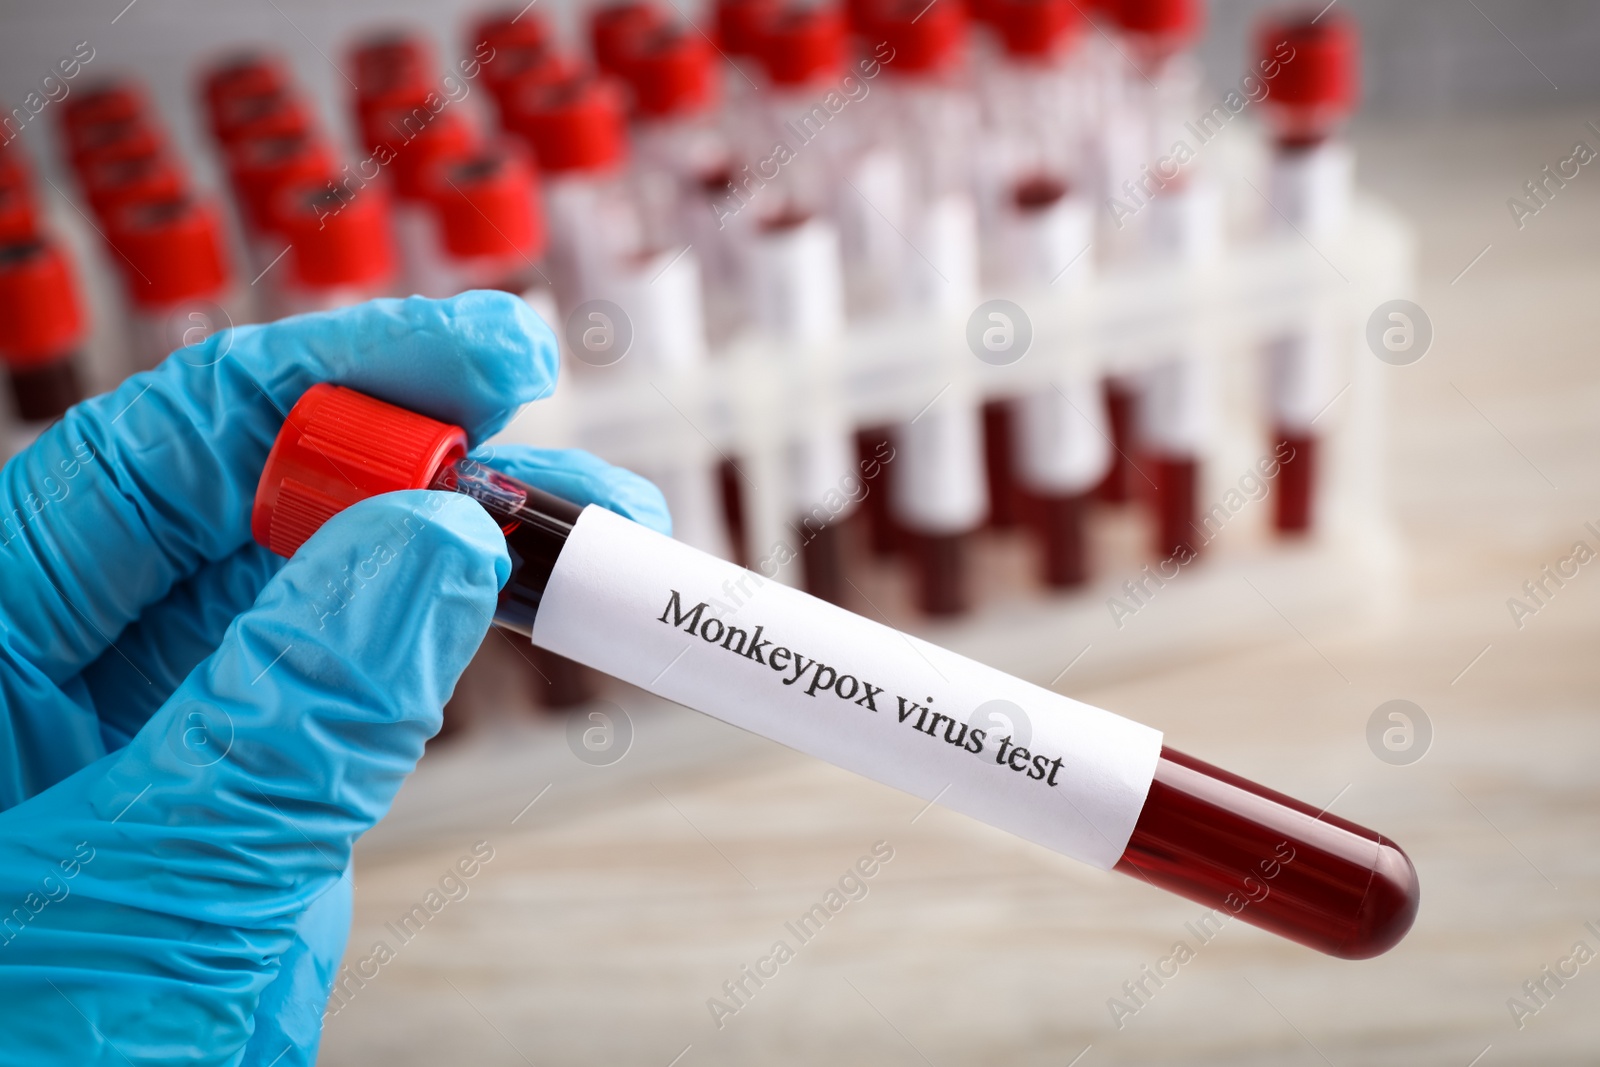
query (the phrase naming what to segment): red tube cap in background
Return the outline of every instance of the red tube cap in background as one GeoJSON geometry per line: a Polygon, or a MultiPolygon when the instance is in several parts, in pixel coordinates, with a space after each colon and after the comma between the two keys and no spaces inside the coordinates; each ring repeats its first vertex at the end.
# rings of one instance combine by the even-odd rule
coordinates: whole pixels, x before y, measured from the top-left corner
{"type": "Polygon", "coordinates": [[[186,195],[127,206],[113,219],[110,237],[125,258],[124,279],[129,297],[142,308],[159,308],[187,300],[215,296],[228,284],[229,270],[221,222],[212,204],[186,195]]]}
{"type": "Polygon", "coordinates": [[[843,14],[835,7],[792,4],[775,11],[761,27],[756,40],[755,52],[769,78],[776,84],[784,86],[800,86],[817,80],[837,78],[845,61],[846,27],[843,14]]]}
{"type": "Polygon", "coordinates": [[[543,254],[545,234],[536,176],[522,151],[506,145],[492,145],[458,158],[435,162],[429,173],[429,192],[438,209],[445,248],[453,256],[465,258],[522,256],[533,262],[543,254]]]}
{"type": "Polygon", "coordinates": [[[589,27],[592,52],[596,64],[602,71],[615,75],[622,75],[632,56],[647,35],[666,26],[667,19],[663,11],[649,0],[625,0],[596,8],[591,14],[589,27]]]}
{"type": "Polygon", "coordinates": [[[714,106],[718,92],[717,74],[710,46],[698,32],[686,26],[668,26],[649,34],[642,39],[625,72],[638,113],[654,118],[688,115],[702,112],[714,106]]]}
{"type": "Polygon", "coordinates": [[[280,192],[275,213],[280,231],[290,243],[289,268],[296,285],[317,290],[377,286],[392,276],[396,259],[390,233],[388,201],[380,186],[369,185],[355,192],[316,182],[287,187],[280,192]]]}
{"type": "Polygon", "coordinates": [[[518,96],[511,116],[513,130],[525,138],[532,149],[541,171],[555,173],[608,170],[621,162],[626,154],[626,134],[621,92],[610,81],[582,74],[552,84],[529,87],[518,96]]]}
{"type": "Polygon", "coordinates": [[[14,370],[26,370],[45,366],[72,354],[82,343],[86,322],[71,264],[64,250],[49,241],[34,239],[0,247],[0,357],[14,370]]]}

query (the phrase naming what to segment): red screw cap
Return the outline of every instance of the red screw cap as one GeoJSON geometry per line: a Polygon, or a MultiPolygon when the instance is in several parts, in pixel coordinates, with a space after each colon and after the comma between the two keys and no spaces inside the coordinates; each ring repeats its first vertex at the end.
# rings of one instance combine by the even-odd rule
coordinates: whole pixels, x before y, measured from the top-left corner
{"type": "Polygon", "coordinates": [[[368,186],[355,192],[324,182],[290,186],[281,191],[275,213],[280,233],[291,243],[290,270],[296,283],[309,289],[377,286],[393,274],[395,256],[390,234],[388,202],[379,186],[368,186]]]}
{"type": "Polygon", "coordinates": [[[1112,13],[1118,25],[1127,32],[1153,38],[1169,38],[1178,42],[1186,42],[1198,35],[1204,19],[1203,0],[1113,0],[1112,13]]]}
{"type": "Polygon", "coordinates": [[[1008,55],[1019,58],[1036,58],[1049,56],[1077,39],[1084,27],[1083,16],[1071,0],[994,0],[989,6],[992,24],[1000,35],[1008,55]]]}
{"type": "Polygon", "coordinates": [[[201,78],[201,89],[206,103],[207,113],[214,118],[226,102],[233,99],[287,90],[292,80],[286,65],[280,57],[271,53],[255,51],[245,51],[226,56],[206,69],[201,78]]]}
{"type": "Polygon", "coordinates": [[[258,233],[272,232],[281,222],[275,214],[280,192],[291,185],[323,181],[332,177],[334,167],[332,157],[324,143],[310,134],[301,133],[287,136],[253,139],[237,146],[229,153],[229,169],[235,196],[246,222],[258,233]]]}
{"type": "Polygon", "coordinates": [[[363,38],[350,53],[350,66],[353,71],[358,96],[364,96],[375,89],[405,81],[420,84],[427,83],[434,65],[431,45],[418,34],[401,28],[363,38]]]}
{"type": "Polygon", "coordinates": [[[439,471],[466,455],[467,441],[464,430],[390,405],[344,387],[319,382],[306,391],[290,412],[271,449],[256,492],[250,521],[255,540],[280,556],[291,556],[325,521],[352,504],[383,493],[429,487],[439,471]]]}
{"type": "Polygon", "coordinates": [[[503,125],[509,128],[509,117],[516,107],[516,98],[528,86],[549,84],[576,76],[582,68],[574,57],[551,46],[508,45],[498,50],[494,58],[483,66],[483,76],[486,86],[493,97],[503,125]]]}
{"type": "Polygon", "coordinates": [[[551,173],[606,170],[620,163],[625,155],[626,135],[621,94],[613,83],[586,74],[548,85],[532,86],[518,96],[512,117],[513,127],[531,145],[540,170],[551,173]]]}
{"type": "Polygon", "coordinates": [[[185,300],[216,295],[227,283],[229,274],[220,221],[212,205],[189,196],[178,197],[128,206],[112,222],[111,237],[128,261],[124,277],[130,297],[143,308],[160,308],[185,300]]]}
{"type": "Polygon", "coordinates": [[[80,176],[99,163],[152,155],[163,150],[163,136],[142,118],[130,118],[113,120],[82,126],[69,133],[71,164],[80,176]]]}
{"type": "Polygon", "coordinates": [[[812,7],[795,4],[775,12],[763,25],[758,37],[757,53],[764,70],[775,84],[786,86],[802,85],[821,79],[835,78],[840,72],[845,60],[846,31],[845,18],[839,10],[830,6],[812,7]]]}
{"type": "Polygon", "coordinates": [[[473,146],[475,134],[459,112],[448,108],[434,113],[425,108],[390,113],[379,121],[379,128],[387,133],[386,145],[393,154],[389,167],[397,196],[406,200],[414,200],[427,195],[424,179],[429,167],[440,160],[456,158],[468,152],[473,146]]]}
{"type": "Polygon", "coordinates": [[[227,149],[252,139],[308,133],[314,126],[313,115],[307,105],[289,89],[278,89],[245,96],[237,96],[223,102],[213,118],[212,131],[217,141],[227,149]]]}
{"type": "Polygon", "coordinates": [[[44,366],[71,355],[82,341],[85,326],[84,315],[70,261],[60,247],[41,240],[30,240],[0,248],[0,357],[14,370],[27,370],[44,366]]]}
{"type": "Polygon", "coordinates": [[[544,252],[545,233],[536,175],[522,151],[496,144],[456,159],[438,161],[430,171],[429,191],[438,209],[446,249],[452,256],[464,258],[521,256],[534,261],[544,252]]]}
{"type": "Polygon", "coordinates": [[[764,26],[779,10],[779,0],[718,0],[716,7],[716,27],[719,46],[723,52],[735,57],[756,56],[764,26]]]}
{"type": "Polygon", "coordinates": [[[1359,92],[1359,39],[1355,22],[1336,11],[1329,11],[1313,22],[1309,15],[1272,18],[1263,22],[1257,33],[1257,58],[1262,61],[1280,63],[1279,74],[1270,82],[1270,97],[1278,106],[1311,109],[1325,109],[1344,114],[1353,107],[1359,92]],[[1286,43],[1293,51],[1293,58],[1284,62],[1279,51],[1286,43]]]}
{"type": "Polygon", "coordinates": [[[603,71],[621,76],[645,37],[666,25],[666,18],[661,9],[648,0],[625,0],[595,9],[590,18],[590,41],[596,65],[603,71]]]}
{"type": "Polygon", "coordinates": [[[185,191],[185,176],[165,153],[101,162],[91,167],[84,176],[84,186],[92,211],[102,222],[113,219],[125,205],[175,197],[185,191]]]}
{"type": "Polygon", "coordinates": [[[674,26],[655,31],[642,41],[626,72],[627,79],[633,91],[635,107],[640,114],[656,118],[694,114],[713,106],[718,88],[711,50],[704,37],[688,27],[674,26]]]}
{"type": "Polygon", "coordinates": [[[961,0],[887,0],[879,0],[866,16],[873,31],[881,35],[894,51],[894,58],[885,64],[886,70],[895,75],[916,75],[937,73],[959,61],[966,34],[966,12],[961,0]]]}
{"type": "MultiPolygon", "coordinates": [[[[484,44],[495,51],[495,59],[503,48],[526,47],[545,48],[553,44],[553,35],[547,22],[538,14],[527,8],[520,9],[509,8],[486,15],[475,22],[468,34],[469,46],[475,54],[484,44]]],[[[494,62],[493,57],[486,62],[494,62]]]]}
{"type": "Polygon", "coordinates": [[[26,189],[16,185],[0,185],[0,246],[34,239],[37,235],[37,220],[31,199],[26,189]]]}
{"type": "Polygon", "coordinates": [[[148,114],[148,107],[142,87],[130,80],[117,79],[97,83],[75,91],[63,102],[62,123],[70,138],[80,128],[115,121],[142,119],[148,114]]]}

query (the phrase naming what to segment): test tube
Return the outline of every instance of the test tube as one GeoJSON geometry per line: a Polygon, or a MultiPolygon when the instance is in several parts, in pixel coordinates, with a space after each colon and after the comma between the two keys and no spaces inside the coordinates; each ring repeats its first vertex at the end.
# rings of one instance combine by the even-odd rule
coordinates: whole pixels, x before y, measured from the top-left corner
{"type": "Polygon", "coordinates": [[[276,223],[288,244],[283,279],[273,294],[278,305],[273,317],[340,307],[388,294],[393,287],[396,263],[392,239],[387,195],[381,186],[370,185],[355,191],[343,187],[333,188],[328,183],[314,181],[281,189],[273,210],[276,223]]]}
{"type": "Polygon", "coordinates": [[[581,509],[468,458],[465,432],[337,386],[318,383],[296,403],[267,458],[251,515],[255,539],[279,555],[290,556],[328,517],[363,498],[392,490],[428,488],[468,495],[484,507],[504,531],[512,571],[501,592],[495,622],[539,645],[679,703],[1094,865],[1116,869],[1319,951],[1348,960],[1373,957],[1397,945],[1414,921],[1420,896],[1416,871],[1400,847],[1381,835],[1175,751],[1157,731],[1020,680],[694,550],[593,504],[581,509]],[[1011,711],[1007,736],[974,724],[997,699],[1011,711]]]}
{"type": "MultiPolygon", "coordinates": [[[[1359,52],[1355,22],[1335,10],[1314,18],[1312,12],[1268,18],[1257,31],[1257,68],[1270,87],[1265,105],[1274,140],[1267,195],[1275,208],[1269,221],[1287,237],[1298,235],[1318,246],[1337,238],[1347,219],[1353,184],[1353,157],[1340,132],[1358,97],[1359,52]]],[[[1326,322],[1322,308],[1313,308],[1309,321],[1271,337],[1266,348],[1269,417],[1273,453],[1281,465],[1275,481],[1274,527],[1283,535],[1309,533],[1314,523],[1319,443],[1313,424],[1332,398],[1337,325],[1326,322]]]]}
{"type": "MultiPolygon", "coordinates": [[[[1201,0],[1117,0],[1116,15],[1132,65],[1122,89],[1131,110],[1121,116],[1138,133],[1138,170],[1123,178],[1118,187],[1136,211],[1130,223],[1137,256],[1150,263],[1165,263],[1181,271],[1196,271],[1215,258],[1221,243],[1222,203],[1199,163],[1176,160],[1171,146],[1188,140],[1185,125],[1197,115],[1201,66],[1191,51],[1205,14],[1201,0]]],[[[1151,362],[1136,378],[1135,447],[1144,469],[1136,473],[1150,491],[1155,515],[1154,550],[1159,557],[1186,562],[1196,556],[1205,543],[1198,526],[1202,460],[1213,426],[1212,389],[1208,362],[1195,341],[1186,337],[1151,362]]]]}
{"type": "Polygon", "coordinates": [[[542,177],[548,227],[550,272],[561,312],[564,316],[586,301],[614,295],[614,280],[623,274],[628,261],[642,250],[643,238],[637,206],[626,169],[627,145],[622,95],[616,83],[581,72],[553,83],[528,85],[518,94],[509,117],[512,128],[531,147],[542,177]]]}
{"type": "MultiPolygon", "coordinates": [[[[791,427],[786,459],[791,526],[798,544],[802,588],[823,599],[841,604],[846,596],[844,536],[860,497],[847,492],[856,476],[851,436],[842,411],[829,405],[845,323],[845,284],[840,236],[835,214],[836,152],[821,142],[798,146],[792,158],[738,204],[737,214],[746,215],[751,324],[773,345],[796,387],[813,391],[817,404],[803,424],[791,427]]],[[[803,122],[811,104],[839,74],[845,45],[843,17],[834,8],[789,6],[774,13],[758,34],[757,51],[767,86],[759,102],[764,143],[793,139],[794,122],[803,122]]]]}
{"type": "Polygon", "coordinates": [[[71,263],[64,249],[45,238],[30,238],[0,247],[0,358],[5,364],[14,419],[9,438],[3,444],[8,457],[20,450],[84,396],[80,373],[80,351],[87,329],[86,317],[71,263]]]}
{"type": "MultiPolygon", "coordinates": [[[[1081,55],[1082,18],[1068,0],[996,0],[990,15],[1003,49],[992,65],[987,96],[991,150],[987,274],[1002,288],[1057,298],[1083,289],[1092,277],[1095,210],[1090,195],[1093,169],[1081,55]]],[[[1043,580],[1058,589],[1081,585],[1089,576],[1086,524],[1090,493],[1103,477],[1111,455],[1102,393],[1079,374],[1062,374],[1035,392],[998,409],[1008,414],[1009,434],[988,451],[991,506],[1016,507],[1003,491],[1013,474],[996,454],[1012,457],[1017,492],[1028,500],[1028,516],[1040,543],[1043,580]]],[[[985,417],[995,420],[997,404],[990,402],[985,417]]]]}
{"type": "Polygon", "coordinates": [[[434,161],[419,179],[432,211],[431,223],[440,237],[440,252],[415,290],[421,295],[440,298],[478,287],[517,293],[537,308],[552,306],[538,265],[545,248],[545,229],[537,179],[525,151],[518,146],[496,143],[434,161]]]}
{"type": "Polygon", "coordinates": [[[428,177],[431,168],[442,161],[460,158],[471,150],[476,135],[458,110],[447,109],[434,114],[425,107],[395,109],[376,119],[372,137],[382,138],[388,153],[381,150],[374,158],[385,161],[390,180],[392,224],[400,260],[404,289],[418,291],[445,253],[440,244],[440,233],[434,222],[428,177]]]}
{"type": "Polygon", "coordinates": [[[253,139],[291,136],[311,132],[315,125],[310,107],[291,87],[280,87],[227,98],[220,102],[212,126],[213,136],[225,152],[253,139]]]}
{"type": "MultiPolygon", "coordinates": [[[[963,61],[966,33],[965,10],[956,3],[919,4],[912,0],[882,0],[871,12],[871,33],[886,41],[895,58],[884,65],[884,105],[878,128],[894,145],[901,162],[904,236],[915,253],[904,256],[893,306],[901,313],[964,323],[977,303],[978,250],[972,149],[976,141],[977,103],[966,80],[963,61]]],[[[935,398],[920,414],[894,429],[895,460],[889,468],[891,512],[909,551],[917,605],[928,615],[954,615],[968,610],[971,601],[970,542],[987,517],[988,503],[980,405],[969,390],[956,385],[935,398]]]]}
{"type": "Polygon", "coordinates": [[[123,282],[132,310],[129,341],[132,371],[151,369],[172,352],[236,324],[242,314],[231,290],[232,276],[220,218],[212,203],[181,194],[124,206],[111,223],[110,237],[124,256],[123,282]]]}
{"type": "Polygon", "coordinates": [[[264,295],[258,299],[264,313],[271,308],[279,277],[272,269],[290,246],[277,213],[282,191],[293,186],[330,180],[333,175],[333,158],[324,141],[311,132],[247,140],[226,153],[234,207],[246,245],[247,271],[254,281],[250,288],[264,295]]]}
{"type": "Polygon", "coordinates": [[[246,50],[225,56],[208,66],[201,75],[200,88],[207,114],[214,122],[226,102],[236,98],[286,90],[291,86],[292,78],[283,60],[274,53],[254,50],[246,50]]]}

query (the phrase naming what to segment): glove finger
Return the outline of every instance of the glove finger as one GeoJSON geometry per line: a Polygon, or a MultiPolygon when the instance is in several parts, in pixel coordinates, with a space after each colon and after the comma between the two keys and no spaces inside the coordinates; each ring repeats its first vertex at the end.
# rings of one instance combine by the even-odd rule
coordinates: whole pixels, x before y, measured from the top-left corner
{"type": "Polygon", "coordinates": [[[520,445],[483,446],[472,454],[474,458],[530,485],[579,505],[598,504],[659,532],[671,535],[671,518],[663,494],[653,483],[629,470],[612,465],[590,453],[580,450],[539,449],[520,445]]]}
{"type": "Polygon", "coordinates": [[[165,599],[145,609],[118,637],[115,644],[81,672],[80,679],[100,719],[104,748],[94,756],[125,746],[200,662],[215,651],[235,617],[250,607],[285,560],[253,542],[224,559],[203,564],[195,573],[177,583],[165,599]]]}
{"type": "Polygon", "coordinates": [[[476,441],[501,428],[521,405],[550,392],[558,363],[553,333],[522,301],[504,293],[472,292],[447,300],[381,300],[341,310],[230,330],[174,354],[153,372],[137,375],[113,392],[77,405],[0,473],[0,587],[7,591],[6,613],[20,624],[3,637],[58,682],[97,658],[124,627],[205,561],[225,558],[250,541],[249,508],[265,457],[287,411],[309,386],[322,380],[339,383],[463,426],[476,441]]]}
{"type": "Polygon", "coordinates": [[[95,858],[76,875],[71,895],[41,911],[0,957],[0,1001],[25,1012],[60,993],[77,1012],[52,1014],[58,1025],[28,1035],[59,1053],[38,1062],[88,1062],[70,1054],[104,1037],[135,1062],[190,1062],[169,1050],[191,1048],[200,1034],[209,1062],[232,1062],[247,1040],[260,997],[276,976],[300,915],[348,871],[353,842],[382,816],[440,722],[440,709],[484,634],[510,566],[502,535],[482,507],[452,494],[413,490],[365,500],[333,518],[288,561],[205,660],[126,748],[0,817],[8,860],[0,865],[0,900],[25,889],[65,842],[86,841],[95,858]]]}

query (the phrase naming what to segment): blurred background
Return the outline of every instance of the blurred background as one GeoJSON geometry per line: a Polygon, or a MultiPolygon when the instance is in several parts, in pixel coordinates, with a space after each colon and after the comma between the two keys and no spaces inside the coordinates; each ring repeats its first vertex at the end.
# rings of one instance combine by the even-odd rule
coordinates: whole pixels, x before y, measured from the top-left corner
{"type": "MultiPolygon", "coordinates": [[[[1424,887],[1415,930],[1378,960],[1338,962],[1239,923],[1197,939],[1203,907],[1081,864],[548,657],[493,631],[448,710],[447,729],[358,855],[350,957],[321,1038],[323,1064],[536,1063],[1484,1064],[1592,1064],[1600,978],[1577,946],[1600,954],[1596,692],[1600,545],[1600,374],[1594,360],[1600,184],[1586,164],[1600,149],[1600,10],[1589,4],[1480,0],[1315,4],[1287,26],[1357,26],[1359,90],[1342,94],[1336,73],[1242,109],[1188,179],[1145,209],[1119,189],[1256,65],[1261,19],[1281,6],[1212,0],[1198,26],[1150,30],[1185,4],[1126,4],[1149,22],[1097,8],[1061,47],[1070,98],[1093,100],[1052,143],[1061,100],[1020,77],[995,7],[961,37],[970,103],[978,286],[936,314],[892,288],[925,254],[915,214],[931,183],[904,197],[888,283],[781,248],[726,262],[651,194],[650,169],[671,175],[686,128],[709,124],[733,162],[820,83],[789,71],[810,44],[731,54],[716,9],[663,2],[656,15],[702,41],[722,89],[702,111],[647,113],[638,73],[619,72],[633,146],[623,194],[644,219],[649,290],[551,263],[602,242],[560,213],[585,210],[585,171],[551,156],[552,101],[535,90],[499,100],[474,76],[460,105],[474,151],[541,172],[544,242],[451,260],[423,194],[389,188],[377,223],[396,248],[387,266],[341,278],[305,219],[366,217],[341,199],[257,209],[199,79],[240,47],[270,51],[335,162],[360,160],[386,135],[360,122],[354,50],[377,34],[415,35],[439,76],[473,54],[488,8],[472,3],[0,3],[0,100],[10,112],[5,153],[25,170],[32,225],[68,254],[84,327],[49,342],[79,360],[78,387],[98,391],[198,330],[386,292],[514,284],[563,334],[572,387],[506,439],[580,444],[648,471],[668,488],[683,536],[756,567],[775,541],[798,533],[808,551],[780,577],[1060,692],[1161,728],[1169,744],[1386,834],[1409,851],[1424,887]],[[140,198],[90,203],[88,164],[72,163],[67,106],[110,78],[132,78],[182,180],[155,199],[208,206],[226,274],[177,295],[142,296],[127,269],[160,219],[131,220],[140,198]],[[778,398],[748,380],[838,414],[837,442],[801,442],[802,460],[890,443],[899,463],[923,462],[933,516],[876,482],[805,537],[816,481],[795,473],[778,398]],[[1051,216],[1094,250],[1040,248],[1014,216],[984,209],[985,176],[1060,161],[1085,216],[1051,216]],[[892,853],[868,887],[751,997],[724,990],[874,846],[892,853]],[[1069,380],[1101,413],[1053,416],[1080,451],[1052,466],[1013,444],[1019,398],[1069,380]],[[977,297],[1007,298],[1035,331],[1034,351],[995,361],[965,341],[977,297]],[[573,341],[572,310],[601,299],[641,338],[621,376],[573,341]],[[766,304],[815,308],[818,272],[836,289],[836,324],[816,335],[766,304]],[[1256,488],[1240,479],[1284,441],[1319,458],[1256,488]],[[1189,542],[1200,557],[1151,596],[1127,588],[1189,542]],[[72,58],[83,64],[60,100],[31,105],[72,58]],[[668,300],[653,283],[688,265],[699,279],[668,300]],[[1180,941],[1195,951],[1173,976],[1147,981],[1180,941]],[[955,578],[929,543],[962,545],[955,578]],[[441,882],[466,856],[481,861],[470,880],[441,882]],[[742,272],[781,294],[772,301],[738,287],[742,272]],[[826,370],[773,369],[798,350],[826,370]],[[1226,530],[1192,535],[1223,501],[1226,530]],[[1039,278],[1009,272],[1028,257],[1048,261],[1039,278]],[[1136,210],[1132,229],[1115,226],[1116,197],[1136,210]],[[937,441],[909,430],[929,409],[937,441]],[[687,326],[671,309],[704,300],[687,326]]],[[[907,134],[883,116],[919,113],[903,83],[855,126],[843,156],[797,160],[783,194],[853,238],[829,191],[883,143],[938,177],[949,153],[918,156],[949,114],[907,134]]],[[[593,7],[540,0],[503,14],[548,26],[558,51],[587,63],[593,7]]],[[[33,403],[69,396],[72,383],[29,373],[33,403]]],[[[399,164],[373,187],[436,180],[399,164]]],[[[13,442],[29,433],[19,386],[11,402],[13,442]]],[[[870,250],[881,200],[854,238],[870,250]]],[[[835,455],[821,485],[855,468],[835,455]]]]}

